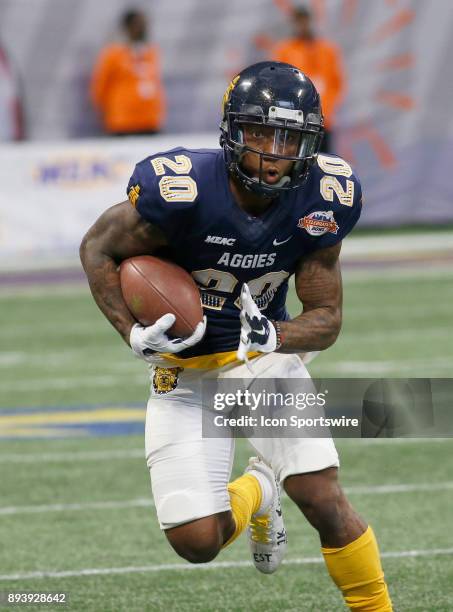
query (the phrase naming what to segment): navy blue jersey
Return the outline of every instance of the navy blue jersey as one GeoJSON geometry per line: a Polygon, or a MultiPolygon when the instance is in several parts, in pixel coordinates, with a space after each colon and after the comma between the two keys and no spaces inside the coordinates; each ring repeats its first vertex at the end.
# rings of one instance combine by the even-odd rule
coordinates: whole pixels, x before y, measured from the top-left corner
{"type": "Polygon", "coordinates": [[[241,209],[234,199],[229,187],[229,178],[221,150],[175,148],[149,157],[137,164],[128,186],[129,199],[143,218],[163,231],[171,248],[171,259],[191,273],[200,288],[204,310],[208,320],[206,336],[198,345],[179,354],[182,358],[236,350],[239,342],[239,297],[242,284],[246,281],[260,310],[270,319],[286,320],[288,316],[285,305],[289,277],[293,274],[300,259],[315,250],[336,245],[351,231],[360,216],[362,195],[360,183],[349,165],[339,157],[320,154],[303,187],[283,193],[264,214],[256,218],[241,209]]]}

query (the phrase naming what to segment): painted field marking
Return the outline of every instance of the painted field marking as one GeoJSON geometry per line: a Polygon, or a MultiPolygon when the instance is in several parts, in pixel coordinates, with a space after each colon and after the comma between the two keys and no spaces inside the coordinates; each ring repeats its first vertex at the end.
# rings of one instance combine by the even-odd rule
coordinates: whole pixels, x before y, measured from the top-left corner
{"type": "MultiPolygon", "coordinates": [[[[0,507],[0,516],[30,514],[55,512],[97,510],[129,508],[140,507],[153,507],[154,503],[150,496],[149,498],[140,498],[128,500],[88,502],[61,504],[38,505],[24,506],[8,506],[0,507]]],[[[453,490],[453,481],[436,483],[407,483],[375,485],[360,485],[342,487],[346,494],[351,495],[376,495],[421,492],[435,492],[453,490]]]]}
{"type": "MultiPolygon", "coordinates": [[[[27,394],[33,391],[43,391],[49,389],[61,389],[78,388],[82,386],[93,388],[106,387],[126,382],[132,384],[149,384],[148,373],[131,374],[132,368],[128,368],[113,374],[109,374],[98,376],[70,377],[58,377],[34,379],[29,379],[25,382],[21,380],[3,384],[1,391],[27,394]]],[[[367,374],[371,377],[377,373],[410,372],[418,367],[425,371],[427,367],[434,367],[448,373],[453,371],[453,360],[448,356],[429,361],[428,366],[426,360],[416,358],[403,361],[397,360],[349,361],[343,361],[337,364],[314,365],[318,371],[324,371],[342,373],[367,374]]],[[[415,335],[417,330],[400,330],[395,336],[409,339],[415,335]]],[[[445,338],[448,328],[430,329],[430,334],[445,338]]],[[[357,344],[357,339],[354,334],[345,335],[341,342],[357,344]]],[[[379,339],[378,334],[362,335],[368,341],[374,341],[379,339]]]]}
{"type": "MultiPolygon", "coordinates": [[[[196,564],[182,563],[104,568],[92,568],[62,571],[38,571],[9,574],[0,574],[0,581],[27,580],[49,578],[61,578],[103,575],[128,574],[135,573],[152,573],[166,571],[203,571],[210,570],[244,568],[253,567],[252,561],[238,561],[212,562],[204,564],[196,564]]],[[[392,559],[411,558],[453,555],[453,548],[395,551],[382,552],[381,557],[385,559],[392,559]]],[[[321,557],[307,557],[283,560],[283,564],[288,566],[295,565],[323,564],[325,560],[321,557]]]]}
{"type": "Polygon", "coordinates": [[[125,372],[122,376],[121,373],[113,375],[76,377],[57,377],[46,379],[28,379],[25,384],[23,380],[10,383],[2,384],[2,391],[10,391],[28,393],[31,391],[39,391],[47,389],[59,389],[78,388],[82,386],[97,387],[102,387],[116,385],[120,379],[123,384],[126,380],[132,384],[147,382],[147,373],[131,376],[129,372],[125,372]]]}
{"type": "Polygon", "coordinates": [[[142,507],[152,508],[154,506],[153,501],[151,498],[136,499],[121,501],[83,502],[85,503],[54,504],[46,505],[20,506],[0,507],[0,516],[41,513],[73,511],[96,510],[116,509],[142,507]]]}
{"type": "Polygon", "coordinates": [[[145,452],[144,448],[136,448],[138,449],[122,450],[94,451],[84,451],[62,452],[36,454],[32,453],[12,453],[0,454],[0,463],[33,463],[62,462],[96,461],[137,458],[145,459],[145,452]]]}
{"type": "Polygon", "coordinates": [[[109,423],[116,422],[143,421],[145,417],[146,412],[145,408],[129,407],[108,407],[91,410],[83,410],[57,411],[47,412],[45,411],[33,413],[0,414],[0,431],[4,428],[7,433],[9,427],[25,425],[31,425],[35,426],[42,425],[79,424],[105,422],[109,423]]]}
{"type": "MultiPolygon", "coordinates": [[[[125,450],[87,451],[57,452],[51,453],[0,453],[0,464],[3,463],[41,463],[67,461],[67,462],[90,461],[104,461],[127,459],[144,459],[145,455],[144,447],[125,450]]],[[[389,444],[393,445],[400,444],[439,444],[448,443],[453,444],[453,438],[375,438],[371,439],[342,439],[340,443],[349,446],[372,445],[376,446],[389,444]]]]}

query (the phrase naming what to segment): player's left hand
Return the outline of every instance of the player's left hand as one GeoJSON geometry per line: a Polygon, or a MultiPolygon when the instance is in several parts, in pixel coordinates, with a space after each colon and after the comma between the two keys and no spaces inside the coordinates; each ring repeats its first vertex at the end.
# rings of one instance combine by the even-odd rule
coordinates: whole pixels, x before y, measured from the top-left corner
{"type": "Polygon", "coordinates": [[[241,328],[240,340],[237,352],[238,359],[242,361],[247,361],[247,353],[251,351],[257,351],[266,353],[274,351],[277,347],[277,334],[273,323],[262,314],[255,303],[251,295],[248,285],[244,282],[241,292],[241,312],[240,314],[241,328]]]}

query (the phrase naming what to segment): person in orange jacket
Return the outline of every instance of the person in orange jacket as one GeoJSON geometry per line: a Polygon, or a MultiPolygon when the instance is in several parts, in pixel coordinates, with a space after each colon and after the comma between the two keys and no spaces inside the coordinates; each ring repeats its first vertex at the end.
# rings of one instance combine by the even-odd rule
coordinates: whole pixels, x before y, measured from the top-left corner
{"type": "Polygon", "coordinates": [[[105,131],[111,135],[126,135],[155,133],[161,130],[165,117],[166,109],[164,91],[161,79],[159,63],[159,51],[157,47],[147,42],[147,19],[143,13],[130,9],[123,16],[121,22],[125,37],[124,42],[109,45],[102,50],[95,65],[91,83],[91,95],[94,105],[101,113],[105,131]]]}
{"type": "Polygon", "coordinates": [[[335,119],[335,112],[342,95],[344,84],[344,78],[341,63],[341,54],[339,49],[329,41],[316,37],[311,23],[312,19],[310,11],[304,7],[298,7],[293,9],[291,16],[294,33],[293,38],[281,42],[273,49],[273,59],[294,65],[309,76],[314,83],[320,94],[325,126],[326,130],[321,151],[330,152],[331,144],[331,134],[335,119]]]}

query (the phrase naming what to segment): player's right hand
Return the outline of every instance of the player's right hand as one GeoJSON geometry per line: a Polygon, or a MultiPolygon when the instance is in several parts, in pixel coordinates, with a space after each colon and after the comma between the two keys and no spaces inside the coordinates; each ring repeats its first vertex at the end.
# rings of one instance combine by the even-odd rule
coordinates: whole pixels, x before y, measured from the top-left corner
{"type": "Polygon", "coordinates": [[[174,323],[176,319],[175,314],[169,313],[163,316],[152,325],[145,327],[138,323],[133,326],[130,333],[130,345],[134,353],[137,357],[149,362],[153,361],[155,357],[155,353],[176,353],[193,346],[199,342],[203,338],[206,328],[206,317],[199,323],[192,335],[186,338],[170,338],[167,333],[174,323]]]}

